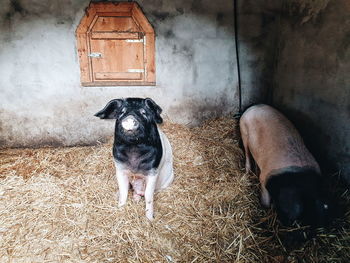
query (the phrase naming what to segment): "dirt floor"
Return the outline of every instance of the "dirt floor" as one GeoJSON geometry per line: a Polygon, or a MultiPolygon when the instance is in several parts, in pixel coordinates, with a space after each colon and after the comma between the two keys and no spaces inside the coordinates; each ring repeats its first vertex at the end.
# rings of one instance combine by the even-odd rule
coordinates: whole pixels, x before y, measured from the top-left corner
{"type": "Polygon", "coordinates": [[[245,175],[243,167],[243,153],[239,146],[239,136],[235,121],[230,119],[219,119],[206,122],[203,126],[191,129],[180,125],[166,124],[161,128],[168,136],[173,148],[175,173],[175,180],[169,188],[155,195],[155,220],[149,223],[144,214],[144,199],[135,204],[130,195],[127,205],[119,210],[117,206],[117,187],[111,151],[112,139],[107,143],[86,147],[24,149],[0,149],[0,262],[350,262],[350,192],[341,187],[336,175],[332,175],[332,188],[345,212],[330,229],[317,231],[311,239],[309,229],[297,228],[284,228],[280,226],[273,211],[262,209],[258,199],[258,181],[255,175],[245,175]]]}

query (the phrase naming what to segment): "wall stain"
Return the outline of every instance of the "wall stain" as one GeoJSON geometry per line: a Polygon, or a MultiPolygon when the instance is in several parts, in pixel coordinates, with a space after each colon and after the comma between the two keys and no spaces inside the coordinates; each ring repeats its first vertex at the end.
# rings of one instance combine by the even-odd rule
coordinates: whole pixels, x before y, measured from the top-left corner
{"type": "Polygon", "coordinates": [[[175,36],[174,32],[170,29],[171,30],[167,30],[164,35],[166,39],[167,38],[175,38],[175,36]]]}
{"type": "Polygon", "coordinates": [[[263,30],[270,26],[272,24],[276,22],[276,19],[278,15],[276,13],[272,13],[264,12],[261,14],[261,29],[263,30]]]}
{"type": "Polygon", "coordinates": [[[151,14],[158,20],[161,21],[163,21],[173,16],[174,15],[172,15],[168,12],[153,11],[151,14]]]}
{"type": "Polygon", "coordinates": [[[224,14],[221,12],[220,12],[216,14],[216,20],[219,24],[222,23],[222,22],[224,18],[224,14]]]}
{"type": "Polygon", "coordinates": [[[158,23],[163,22],[167,20],[171,19],[177,16],[183,15],[185,13],[183,8],[176,8],[176,12],[171,13],[166,11],[154,11],[150,13],[151,17],[149,17],[154,23],[158,23]]]}
{"type": "Polygon", "coordinates": [[[179,48],[178,45],[174,44],[172,48],[172,54],[179,54],[185,56],[187,59],[192,60],[194,55],[194,52],[192,47],[185,44],[182,45],[181,44],[179,48]]]}
{"type": "Polygon", "coordinates": [[[12,17],[17,13],[18,13],[22,16],[24,16],[28,13],[27,12],[22,6],[20,2],[21,1],[15,0],[11,0],[10,3],[10,10],[11,11],[7,12],[6,16],[5,16],[7,20],[11,20],[12,17]]]}
{"type": "Polygon", "coordinates": [[[184,9],[180,7],[181,8],[176,8],[176,12],[177,11],[179,15],[183,15],[184,13],[184,9]]]}
{"type": "Polygon", "coordinates": [[[202,9],[202,0],[194,0],[191,6],[191,11],[194,12],[202,11],[203,7],[202,9]]]}
{"type": "Polygon", "coordinates": [[[347,55],[349,51],[350,45],[350,32],[349,32],[345,34],[345,35],[341,41],[339,46],[337,50],[337,52],[338,58],[342,59],[342,60],[347,58],[347,55]]]}
{"type": "Polygon", "coordinates": [[[186,124],[190,127],[194,127],[200,125],[204,121],[210,119],[217,118],[230,115],[232,113],[227,111],[231,103],[225,93],[221,97],[214,101],[207,99],[201,100],[193,99],[189,99],[185,101],[178,106],[174,106],[169,109],[169,113],[174,112],[178,114],[184,110],[182,109],[186,109],[186,115],[189,115],[188,119],[192,121],[186,124]]]}

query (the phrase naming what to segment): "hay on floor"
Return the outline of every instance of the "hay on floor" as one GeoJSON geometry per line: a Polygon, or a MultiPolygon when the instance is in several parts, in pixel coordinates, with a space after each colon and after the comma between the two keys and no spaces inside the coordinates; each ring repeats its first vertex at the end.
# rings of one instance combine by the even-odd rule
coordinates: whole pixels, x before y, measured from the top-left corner
{"type": "MultiPolygon", "coordinates": [[[[242,166],[243,153],[238,145],[238,135],[235,129],[236,123],[229,119],[220,119],[207,122],[202,127],[190,129],[180,125],[166,124],[163,128],[173,145],[175,172],[175,180],[171,187],[155,195],[155,220],[149,223],[144,214],[144,200],[135,204],[130,196],[126,207],[118,209],[116,195],[117,189],[111,152],[111,143],[87,147],[24,149],[6,149],[0,151],[1,162],[0,171],[0,262],[296,262],[301,257],[307,262],[326,262],[331,257],[334,262],[339,262],[350,255],[348,231],[350,226],[343,222],[342,229],[332,234],[321,233],[314,239],[293,250],[286,249],[278,234],[291,229],[277,229],[276,217],[272,211],[263,210],[259,204],[257,178],[252,175],[245,175],[242,166]]],[[[344,198],[348,197],[349,193],[344,193],[344,198]]]]}

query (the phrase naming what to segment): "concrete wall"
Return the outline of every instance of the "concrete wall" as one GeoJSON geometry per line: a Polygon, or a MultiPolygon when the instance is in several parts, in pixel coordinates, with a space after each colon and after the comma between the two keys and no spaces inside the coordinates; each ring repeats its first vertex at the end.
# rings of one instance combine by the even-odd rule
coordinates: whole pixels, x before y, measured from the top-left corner
{"type": "Polygon", "coordinates": [[[271,103],[271,98],[274,82],[274,76],[276,67],[277,45],[279,34],[279,21],[282,1],[278,0],[266,0],[262,1],[250,0],[238,1],[239,47],[240,66],[241,70],[242,98],[243,109],[255,103],[271,103]]]}
{"type": "MultiPolygon", "coordinates": [[[[150,0],[138,1],[156,31],[157,87],[113,87],[85,88],[80,86],[79,69],[74,32],[88,4],[89,0],[3,0],[0,6],[0,97],[0,146],[29,146],[47,144],[65,145],[90,144],[110,136],[113,130],[113,121],[101,121],[92,116],[112,98],[133,96],[152,97],[163,107],[164,113],[171,121],[195,125],[205,118],[224,115],[237,110],[238,103],[236,90],[237,82],[233,30],[233,0],[150,0]]],[[[350,183],[350,124],[350,30],[350,2],[346,0],[331,1],[291,0],[286,1],[270,0],[262,1],[246,0],[239,2],[239,34],[243,97],[243,106],[258,102],[271,103],[285,113],[296,125],[304,137],[307,145],[325,170],[340,170],[350,183]]]]}
{"type": "Polygon", "coordinates": [[[247,0],[239,2],[239,45],[241,65],[243,108],[255,103],[267,103],[275,106],[288,116],[294,123],[303,136],[308,147],[318,160],[325,172],[341,171],[342,176],[350,183],[350,32],[350,2],[346,0],[333,1],[329,0],[312,1],[308,0],[292,0],[284,1],[272,0],[262,1],[247,0]]]}
{"type": "Polygon", "coordinates": [[[142,97],[151,97],[160,104],[164,111],[164,115],[174,122],[195,125],[206,118],[224,115],[237,110],[237,99],[236,88],[237,82],[233,30],[233,5],[231,0],[146,0],[138,2],[155,29],[156,35],[156,55],[157,87],[80,87],[79,68],[76,50],[75,30],[89,3],[89,0],[52,0],[48,1],[30,0],[2,0],[0,7],[0,92],[1,96],[0,113],[0,146],[64,145],[91,144],[112,134],[114,122],[99,120],[92,115],[102,108],[112,98],[133,96],[142,97]]]}
{"type": "Polygon", "coordinates": [[[312,6],[308,9],[304,9],[299,3],[309,1],[291,1],[295,5],[287,5],[282,9],[279,41],[275,85],[273,96],[273,103],[290,117],[294,121],[304,137],[307,144],[325,170],[340,170],[342,175],[350,183],[350,14],[350,0],[338,0],[336,1],[313,1],[323,4],[319,6],[312,6]]]}

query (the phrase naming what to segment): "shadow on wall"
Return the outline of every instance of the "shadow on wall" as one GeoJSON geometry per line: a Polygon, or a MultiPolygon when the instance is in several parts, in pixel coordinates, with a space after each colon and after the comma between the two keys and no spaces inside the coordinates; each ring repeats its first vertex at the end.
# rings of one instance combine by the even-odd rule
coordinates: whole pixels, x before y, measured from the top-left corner
{"type": "Polygon", "coordinates": [[[335,168],[334,166],[330,165],[329,159],[327,156],[327,150],[324,148],[331,143],[332,138],[324,132],[322,130],[318,124],[308,115],[301,110],[294,109],[288,108],[282,108],[276,107],[280,111],[291,121],[298,130],[302,137],[307,148],[308,148],[322,168],[326,170],[331,170],[335,168]],[[322,140],[324,147],[320,146],[317,142],[322,140]]]}
{"type": "Polygon", "coordinates": [[[205,99],[200,101],[192,100],[185,100],[181,105],[175,106],[170,107],[169,114],[177,114],[183,118],[186,125],[190,127],[195,127],[201,124],[203,120],[217,118],[229,115],[233,115],[234,113],[225,109],[229,108],[230,102],[227,97],[223,96],[217,101],[212,101],[205,99]]]}
{"type": "Polygon", "coordinates": [[[349,15],[350,9],[350,4],[349,0],[327,1],[290,0],[300,5],[289,5],[284,8],[285,14],[281,20],[281,33],[279,53],[276,75],[276,86],[274,90],[273,103],[286,113],[300,130],[307,145],[318,160],[323,171],[328,172],[338,171],[345,180],[350,184],[350,113],[349,109],[350,101],[349,77],[350,63],[350,42],[349,29],[350,19],[349,15]]]}
{"type": "Polygon", "coordinates": [[[299,108],[294,108],[290,105],[288,106],[278,103],[277,108],[296,126],[304,141],[306,146],[314,156],[325,174],[340,173],[342,179],[350,186],[350,153],[349,149],[350,145],[347,144],[346,140],[347,132],[342,129],[338,130],[334,127],[338,127],[337,123],[342,121],[338,118],[334,118],[327,116],[324,118],[328,120],[328,127],[325,128],[323,123],[317,121],[317,113],[308,111],[301,107],[299,108]]]}
{"type": "Polygon", "coordinates": [[[87,6],[90,0],[78,0],[76,1],[72,0],[50,1],[30,0],[32,1],[18,0],[8,0],[0,6],[0,14],[3,19],[1,20],[3,21],[2,26],[7,27],[11,26],[13,19],[17,19],[19,17],[23,18],[27,23],[29,20],[38,19],[44,17],[56,18],[59,22],[64,23],[72,23],[74,15],[83,5],[87,6]]]}
{"type": "Polygon", "coordinates": [[[282,5],[282,1],[276,0],[263,1],[247,0],[242,1],[238,1],[238,19],[239,47],[241,67],[242,91],[242,101],[243,109],[252,104],[257,103],[265,103],[270,104],[274,85],[274,76],[276,68],[276,61],[278,54],[279,20],[282,5]]]}
{"type": "Polygon", "coordinates": [[[350,99],[348,86],[349,80],[349,49],[350,45],[348,28],[350,4],[348,0],[332,1],[326,0],[322,1],[300,0],[276,1],[272,0],[263,2],[247,0],[239,2],[239,30],[242,74],[243,108],[255,103],[265,103],[276,106],[292,121],[299,130],[304,139],[307,146],[319,162],[323,171],[329,172],[340,171],[344,179],[350,183],[350,157],[349,124],[349,111],[350,99]]]}

